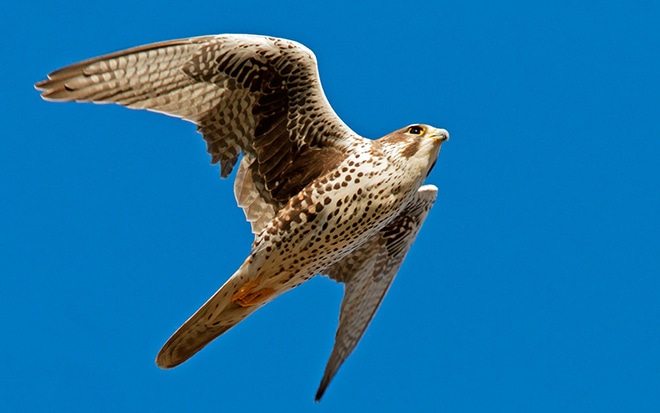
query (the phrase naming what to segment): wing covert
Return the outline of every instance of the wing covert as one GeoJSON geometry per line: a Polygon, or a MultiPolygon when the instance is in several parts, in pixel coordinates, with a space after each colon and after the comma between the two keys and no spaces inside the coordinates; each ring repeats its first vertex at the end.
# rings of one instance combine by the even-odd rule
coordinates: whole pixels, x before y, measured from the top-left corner
{"type": "Polygon", "coordinates": [[[263,36],[227,34],[176,40],[142,46],[87,60],[53,72],[44,80],[35,85],[46,100],[115,103],[134,109],[146,109],[194,122],[205,139],[213,163],[219,163],[222,177],[228,177],[241,154],[251,155],[245,171],[235,181],[235,194],[248,189],[246,193],[257,194],[259,198],[248,201],[237,198],[238,205],[250,204],[250,208],[243,208],[247,218],[253,225],[253,232],[258,232],[273,214],[294,195],[336,163],[328,164],[327,159],[334,161],[350,149],[352,141],[360,139],[334,112],[323,93],[314,54],[301,44],[288,40],[263,36]]]}

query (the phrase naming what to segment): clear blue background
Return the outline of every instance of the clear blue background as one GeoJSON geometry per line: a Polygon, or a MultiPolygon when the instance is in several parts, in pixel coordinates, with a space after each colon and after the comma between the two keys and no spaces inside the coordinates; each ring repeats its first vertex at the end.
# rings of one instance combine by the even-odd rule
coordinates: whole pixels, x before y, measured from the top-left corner
{"type": "Polygon", "coordinates": [[[2,136],[0,140],[0,309],[1,335],[0,410],[10,412],[295,411],[590,412],[657,412],[660,408],[660,9],[658,1],[584,2],[566,0],[555,2],[406,1],[401,3],[232,1],[118,2],[9,2],[1,16],[2,136]],[[232,196],[231,180],[221,181],[193,125],[159,115],[109,106],[46,103],[31,86],[52,70],[86,58],[153,41],[224,32],[255,33],[291,38],[307,45],[316,52],[326,93],[337,112],[357,133],[374,138],[411,123],[422,122],[449,129],[452,137],[428,181],[439,186],[439,199],[368,332],[317,406],[312,400],[333,342],[342,287],[319,277],[272,303],[182,366],[169,372],[156,368],[153,358],[166,339],[242,262],[253,238],[232,196]]]}

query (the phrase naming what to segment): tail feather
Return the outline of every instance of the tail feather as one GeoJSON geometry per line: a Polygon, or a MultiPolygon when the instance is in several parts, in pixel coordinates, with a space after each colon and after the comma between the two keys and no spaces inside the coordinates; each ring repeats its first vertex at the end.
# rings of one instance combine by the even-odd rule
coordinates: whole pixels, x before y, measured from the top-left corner
{"type": "Polygon", "coordinates": [[[246,281],[248,278],[243,265],[209,300],[186,321],[168,340],[159,352],[156,359],[156,364],[162,368],[173,368],[187,360],[216,338],[230,329],[262,306],[266,302],[246,307],[242,306],[232,301],[232,297],[246,281]]]}

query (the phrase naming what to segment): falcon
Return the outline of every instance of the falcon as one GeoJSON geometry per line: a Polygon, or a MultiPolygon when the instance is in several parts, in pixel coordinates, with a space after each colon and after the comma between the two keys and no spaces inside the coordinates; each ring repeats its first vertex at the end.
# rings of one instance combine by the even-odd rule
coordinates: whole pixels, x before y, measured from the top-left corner
{"type": "Polygon", "coordinates": [[[315,398],[318,402],[340,367],[355,348],[374,315],[435,200],[438,188],[422,184],[436,162],[441,144],[449,138],[448,131],[419,123],[397,130],[377,140],[365,139],[351,130],[332,109],[322,90],[315,56],[308,48],[294,41],[264,36],[227,34],[182,39],[146,45],[87,60],[53,72],[35,86],[46,101],[115,103],[134,109],[145,109],[194,122],[205,140],[213,164],[219,163],[221,177],[228,177],[238,163],[233,192],[251,227],[254,237],[249,256],[219,290],[173,334],[157,355],[156,364],[162,368],[176,367],[271,300],[321,273],[345,285],[335,342],[315,398]]]}

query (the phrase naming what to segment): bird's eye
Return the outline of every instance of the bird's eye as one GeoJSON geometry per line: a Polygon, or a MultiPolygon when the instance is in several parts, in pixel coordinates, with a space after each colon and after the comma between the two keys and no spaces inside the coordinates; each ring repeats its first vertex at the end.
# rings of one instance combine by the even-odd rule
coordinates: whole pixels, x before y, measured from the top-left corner
{"type": "Polygon", "coordinates": [[[410,134],[415,135],[422,135],[425,131],[425,130],[422,126],[416,125],[409,127],[407,132],[410,134]]]}

